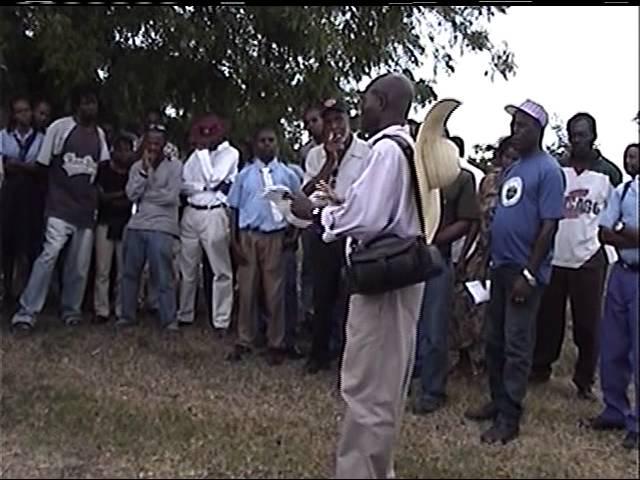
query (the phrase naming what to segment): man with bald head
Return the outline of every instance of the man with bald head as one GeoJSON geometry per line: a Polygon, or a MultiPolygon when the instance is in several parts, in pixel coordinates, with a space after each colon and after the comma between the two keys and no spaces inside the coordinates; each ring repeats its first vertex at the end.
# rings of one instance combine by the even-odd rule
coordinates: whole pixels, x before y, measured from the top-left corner
{"type": "MultiPolygon", "coordinates": [[[[417,325],[424,284],[417,284],[376,295],[355,294],[351,296],[347,323],[346,342],[342,363],[341,380],[342,394],[347,406],[337,451],[336,478],[393,478],[393,447],[401,422],[414,357],[417,325]]],[[[383,235],[413,239],[421,233],[409,161],[399,143],[414,149],[414,142],[406,125],[406,119],[413,100],[413,86],[406,77],[399,75],[385,75],[373,81],[366,90],[362,106],[362,129],[370,135],[369,167],[347,193],[341,205],[318,208],[304,195],[295,196],[292,209],[297,216],[311,220],[322,229],[324,241],[334,241],[342,237],[350,237],[359,242],[366,243],[383,235]]]]}

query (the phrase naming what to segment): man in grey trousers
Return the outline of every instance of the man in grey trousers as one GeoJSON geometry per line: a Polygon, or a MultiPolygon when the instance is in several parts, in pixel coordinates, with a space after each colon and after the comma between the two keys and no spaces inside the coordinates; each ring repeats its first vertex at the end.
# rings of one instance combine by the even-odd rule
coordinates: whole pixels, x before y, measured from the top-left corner
{"type": "MultiPolygon", "coordinates": [[[[393,447],[400,427],[414,359],[417,325],[424,285],[417,284],[376,295],[351,295],[347,322],[346,341],[341,373],[341,391],[347,407],[337,451],[336,478],[393,478],[393,447]]],[[[408,145],[415,145],[405,124],[413,98],[413,85],[403,75],[385,75],[375,80],[367,88],[362,108],[362,127],[370,136],[369,167],[347,193],[344,204],[319,209],[303,196],[296,196],[293,203],[293,212],[301,218],[311,219],[324,230],[323,240],[329,241],[348,236],[360,242],[366,242],[383,235],[394,235],[404,239],[420,235],[420,227],[408,160],[397,143],[385,136],[401,136],[408,145]]]]}

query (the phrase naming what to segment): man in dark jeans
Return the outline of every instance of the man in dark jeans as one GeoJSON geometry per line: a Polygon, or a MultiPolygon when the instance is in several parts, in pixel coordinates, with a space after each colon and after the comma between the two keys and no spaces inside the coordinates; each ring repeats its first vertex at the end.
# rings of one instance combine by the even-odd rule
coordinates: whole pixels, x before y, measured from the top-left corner
{"type": "MultiPolygon", "coordinates": [[[[342,100],[330,99],[323,104],[322,119],[326,136],[324,143],[311,149],[306,158],[306,169],[304,193],[310,195],[327,187],[331,192],[330,203],[339,204],[345,200],[347,191],[360,177],[366,169],[368,164],[369,145],[351,132],[349,115],[346,103],[342,100]]],[[[336,323],[342,331],[346,315],[346,299],[341,290],[343,286],[341,272],[345,258],[345,240],[340,240],[330,243],[324,242],[319,232],[310,227],[313,233],[308,243],[312,270],[314,314],[312,328],[312,347],[306,367],[307,374],[315,374],[322,370],[329,370],[331,363],[331,355],[330,351],[331,333],[336,323]]]]}
{"type": "Polygon", "coordinates": [[[493,420],[493,425],[480,436],[483,443],[506,443],[517,437],[531,366],[536,333],[536,318],[544,288],[550,278],[553,240],[563,214],[564,178],[558,162],[540,148],[548,117],[543,107],[527,99],[520,107],[509,106],[506,110],[512,115],[511,134],[513,144],[521,158],[505,171],[491,229],[491,297],[488,312],[487,361],[492,401],[475,411],[466,412],[467,417],[476,420],[493,420]]]}
{"type": "Polygon", "coordinates": [[[446,384],[448,373],[448,336],[454,281],[454,275],[451,259],[452,244],[468,233],[474,221],[478,221],[480,216],[473,174],[468,170],[462,169],[454,183],[444,190],[441,198],[442,210],[441,223],[433,242],[440,248],[447,266],[436,276],[429,279],[425,286],[421,316],[418,325],[418,336],[415,373],[420,375],[422,389],[414,407],[414,414],[428,414],[436,411],[444,405],[446,397],[446,384]]]}

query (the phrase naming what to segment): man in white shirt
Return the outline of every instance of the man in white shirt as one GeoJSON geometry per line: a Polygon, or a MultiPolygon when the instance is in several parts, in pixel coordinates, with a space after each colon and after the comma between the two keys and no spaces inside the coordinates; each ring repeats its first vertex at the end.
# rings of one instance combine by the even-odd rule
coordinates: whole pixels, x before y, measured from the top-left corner
{"type": "MultiPolygon", "coordinates": [[[[417,326],[424,285],[417,284],[376,295],[351,295],[347,324],[345,352],[342,359],[341,388],[347,408],[338,445],[335,478],[394,478],[393,463],[393,448],[400,427],[413,364],[417,326]]],[[[322,229],[326,240],[349,236],[363,243],[387,234],[409,239],[420,234],[420,226],[409,162],[398,143],[384,136],[399,136],[413,148],[414,143],[405,124],[413,97],[413,86],[406,77],[399,75],[385,75],[373,81],[366,91],[363,105],[362,128],[372,135],[370,141],[369,167],[347,193],[342,205],[319,208],[304,196],[296,196],[293,205],[294,214],[301,218],[313,219],[315,224],[322,229]]]]}
{"type": "MultiPolygon", "coordinates": [[[[345,103],[339,100],[331,99],[324,103],[322,118],[325,130],[325,142],[311,149],[307,156],[303,191],[310,196],[323,184],[328,186],[335,194],[334,203],[341,203],[346,197],[348,190],[361,176],[368,166],[370,146],[351,132],[348,109],[345,103]]],[[[344,264],[345,241],[337,241],[328,244],[322,241],[319,229],[311,227],[313,233],[309,242],[312,269],[314,314],[312,324],[312,346],[306,369],[308,373],[314,374],[321,370],[329,369],[331,364],[330,343],[332,330],[341,331],[346,315],[346,306],[341,278],[341,271],[344,264]]]]}
{"type": "Polygon", "coordinates": [[[209,114],[198,120],[191,129],[196,144],[205,148],[196,148],[186,162],[183,169],[183,185],[182,192],[187,201],[181,222],[179,266],[181,275],[179,322],[185,324],[193,323],[195,310],[194,306],[198,280],[198,274],[203,250],[213,273],[212,291],[211,324],[217,331],[223,331],[229,328],[233,299],[232,267],[230,253],[230,230],[227,209],[227,195],[238,170],[239,152],[225,140],[225,130],[224,123],[217,115],[209,114]]]}
{"type": "Polygon", "coordinates": [[[607,258],[598,236],[600,217],[604,211],[613,186],[607,174],[592,170],[590,160],[590,130],[587,122],[574,122],[569,124],[568,132],[572,151],[569,166],[563,168],[565,179],[564,219],[560,221],[555,240],[551,281],[545,291],[538,315],[536,344],[531,381],[544,382],[550,378],[553,364],[559,359],[565,332],[565,318],[567,297],[571,303],[574,342],[578,348],[578,354],[573,381],[580,399],[595,400],[592,389],[599,352],[598,343],[598,327],[601,317],[604,282],[607,265],[607,258]]]}

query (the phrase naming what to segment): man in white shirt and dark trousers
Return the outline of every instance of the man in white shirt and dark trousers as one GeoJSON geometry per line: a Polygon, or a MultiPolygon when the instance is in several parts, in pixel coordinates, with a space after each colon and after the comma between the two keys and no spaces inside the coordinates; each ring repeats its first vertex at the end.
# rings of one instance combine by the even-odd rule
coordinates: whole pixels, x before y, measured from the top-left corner
{"type": "MultiPolygon", "coordinates": [[[[304,193],[310,195],[323,185],[328,186],[335,194],[336,198],[330,199],[330,203],[339,204],[343,202],[349,189],[358,179],[367,168],[370,146],[351,132],[347,105],[340,100],[330,99],[324,103],[322,115],[326,139],[323,144],[315,147],[307,154],[304,193]]],[[[312,327],[312,346],[306,369],[308,373],[313,374],[330,367],[330,347],[331,333],[336,322],[338,328],[342,330],[347,306],[340,301],[344,295],[341,274],[345,256],[345,240],[328,243],[323,242],[320,230],[312,226],[315,232],[310,241],[310,249],[313,285],[313,297],[314,313],[312,327]]]]}
{"type": "Polygon", "coordinates": [[[196,293],[198,282],[198,276],[203,250],[213,273],[211,304],[210,309],[212,327],[221,333],[229,327],[233,300],[232,267],[230,253],[230,230],[226,196],[238,171],[239,152],[225,140],[225,124],[217,115],[211,114],[203,117],[194,124],[192,131],[198,144],[207,148],[194,150],[184,166],[182,192],[187,200],[181,223],[181,246],[179,260],[181,281],[180,286],[180,307],[178,313],[178,319],[181,324],[190,324],[194,322],[196,293]]]}
{"type": "Polygon", "coordinates": [[[607,265],[607,258],[598,236],[599,222],[613,187],[607,174],[591,170],[589,154],[595,139],[588,122],[577,116],[577,120],[570,120],[567,127],[571,146],[571,155],[568,166],[563,168],[566,183],[564,205],[564,219],[560,221],[555,241],[551,280],[543,296],[537,320],[537,335],[531,380],[542,382],[549,380],[553,364],[560,357],[565,331],[567,297],[571,303],[574,342],[578,348],[578,354],[573,381],[580,399],[595,400],[592,390],[598,358],[598,326],[601,318],[604,282],[607,265]]]}

